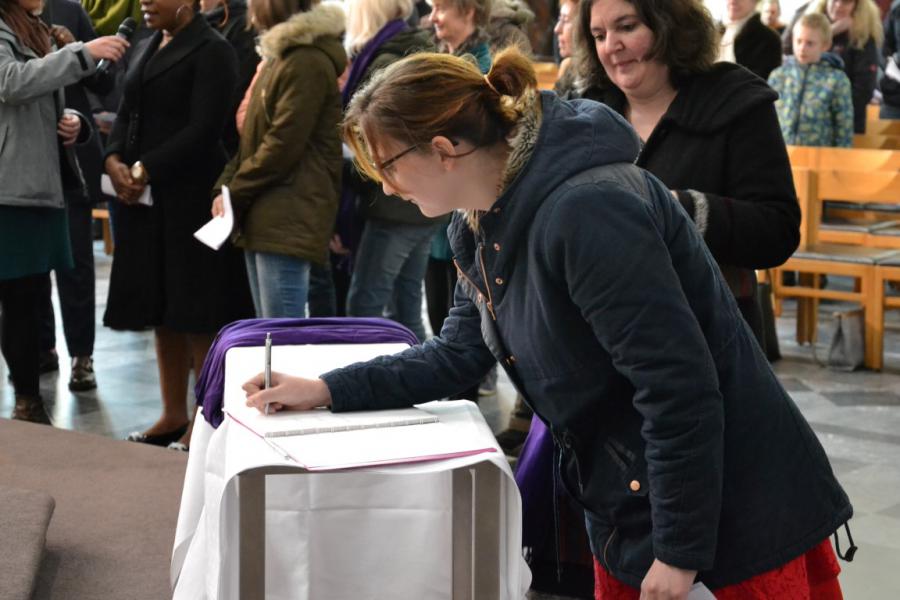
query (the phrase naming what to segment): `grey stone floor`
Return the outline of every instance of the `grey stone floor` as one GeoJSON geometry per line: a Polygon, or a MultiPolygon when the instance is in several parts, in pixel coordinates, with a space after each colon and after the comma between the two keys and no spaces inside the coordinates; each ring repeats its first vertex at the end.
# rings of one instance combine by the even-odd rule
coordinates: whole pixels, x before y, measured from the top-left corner
{"type": "MultiPolygon", "coordinates": [[[[847,600],[900,599],[900,315],[890,315],[886,344],[885,368],[881,373],[867,372],[842,373],[823,369],[814,362],[810,348],[793,343],[793,307],[789,302],[777,325],[784,358],[773,367],[820,437],[840,480],[851,497],[856,513],[850,527],[860,550],[854,563],[843,563],[842,583],[847,600]]],[[[61,328],[58,332],[61,370],[42,378],[41,387],[56,426],[118,438],[152,424],[159,414],[159,393],[152,334],[113,332],[102,327],[98,327],[95,361],[99,387],[95,392],[74,394],[66,389],[69,371],[61,328]]],[[[479,405],[494,430],[503,429],[516,395],[507,379],[501,375],[497,396],[484,398],[479,405]]],[[[97,314],[99,324],[104,310],[110,262],[98,245],[95,250],[98,271],[97,314]]],[[[9,415],[14,398],[3,365],[0,361],[0,415],[9,415]]],[[[825,344],[829,320],[826,314],[820,320],[821,344],[825,344]]]]}

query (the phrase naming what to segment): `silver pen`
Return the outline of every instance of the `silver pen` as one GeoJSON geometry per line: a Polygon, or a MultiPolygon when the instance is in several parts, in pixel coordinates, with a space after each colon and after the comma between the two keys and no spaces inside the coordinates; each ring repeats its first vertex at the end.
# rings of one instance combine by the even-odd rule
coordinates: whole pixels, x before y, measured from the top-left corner
{"type": "MultiPolygon", "coordinates": [[[[269,389],[271,385],[271,353],[272,345],[271,334],[267,332],[265,342],[265,356],[264,379],[264,389],[269,389]]],[[[269,415],[269,403],[267,402],[264,408],[264,414],[269,415]]]]}

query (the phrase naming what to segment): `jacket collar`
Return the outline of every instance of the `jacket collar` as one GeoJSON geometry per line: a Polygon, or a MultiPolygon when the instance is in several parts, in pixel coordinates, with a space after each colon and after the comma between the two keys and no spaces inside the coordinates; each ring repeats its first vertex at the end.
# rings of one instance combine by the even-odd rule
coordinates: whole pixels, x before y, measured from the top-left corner
{"type": "Polygon", "coordinates": [[[162,40],[162,33],[158,31],[154,34],[145,50],[145,55],[139,59],[145,63],[142,72],[142,80],[146,82],[159,76],[180,62],[207,42],[208,38],[205,34],[211,30],[203,14],[197,14],[192,21],[181,31],[163,48],[157,51],[162,40]]]}
{"type": "Polygon", "coordinates": [[[343,33],[345,26],[345,18],[343,10],[338,4],[320,4],[308,11],[296,14],[286,21],[271,28],[260,36],[260,55],[265,59],[269,58],[278,59],[283,57],[291,48],[304,45],[313,45],[316,39],[323,36],[331,36],[338,37],[343,33]]]}

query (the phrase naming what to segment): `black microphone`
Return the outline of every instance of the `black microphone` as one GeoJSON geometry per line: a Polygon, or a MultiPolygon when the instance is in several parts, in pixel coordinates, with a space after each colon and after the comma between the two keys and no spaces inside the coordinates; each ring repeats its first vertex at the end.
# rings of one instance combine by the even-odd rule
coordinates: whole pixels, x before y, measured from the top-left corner
{"type": "MultiPolygon", "coordinates": [[[[131,17],[127,17],[120,25],[117,31],[116,36],[124,40],[129,41],[136,31],[137,25],[135,19],[131,17]]],[[[96,72],[104,74],[108,71],[112,62],[106,59],[102,59],[98,62],[96,72]]]]}

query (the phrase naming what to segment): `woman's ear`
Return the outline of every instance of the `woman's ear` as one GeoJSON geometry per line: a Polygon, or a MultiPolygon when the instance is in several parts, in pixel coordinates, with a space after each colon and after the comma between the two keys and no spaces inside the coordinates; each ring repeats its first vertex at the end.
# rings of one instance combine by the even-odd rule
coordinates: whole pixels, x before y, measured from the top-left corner
{"type": "Polygon", "coordinates": [[[455,162],[453,158],[456,154],[455,145],[450,139],[444,136],[434,136],[431,141],[431,145],[434,151],[437,152],[441,160],[442,164],[451,165],[455,162]]]}

